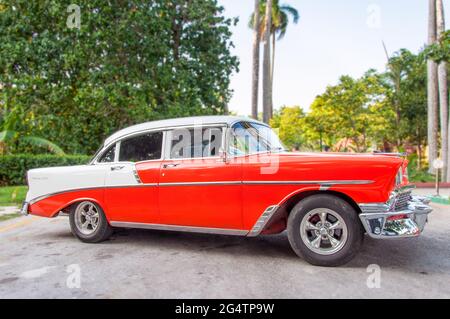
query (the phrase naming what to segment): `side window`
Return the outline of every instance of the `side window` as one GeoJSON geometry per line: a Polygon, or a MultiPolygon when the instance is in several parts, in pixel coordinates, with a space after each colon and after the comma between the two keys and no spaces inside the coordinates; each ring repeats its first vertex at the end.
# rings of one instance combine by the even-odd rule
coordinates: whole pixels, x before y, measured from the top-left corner
{"type": "Polygon", "coordinates": [[[217,156],[219,155],[219,150],[222,145],[222,137],[223,129],[220,127],[214,127],[212,128],[180,129],[172,131],[170,149],[170,158],[174,159],[191,158],[205,158],[217,156]]]}
{"type": "Polygon", "coordinates": [[[233,133],[230,145],[229,146],[229,150],[230,154],[237,156],[255,153],[259,151],[258,143],[257,134],[254,129],[247,123],[240,122],[242,123],[236,123],[233,127],[233,133]]]}
{"type": "Polygon", "coordinates": [[[161,159],[162,150],[163,132],[153,132],[126,139],[121,141],[119,156],[119,161],[124,162],[137,162],[149,160],[154,160],[161,159]]]}
{"type": "Polygon", "coordinates": [[[232,138],[230,142],[229,149],[230,154],[237,156],[241,155],[252,154],[260,152],[275,151],[280,151],[285,149],[278,137],[271,128],[261,124],[244,122],[241,122],[234,125],[232,129],[232,138]]]}
{"type": "Polygon", "coordinates": [[[100,158],[98,162],[101,163],[109,163],[114,162],[115,158],[116,144],[114,144],[107,149],[100,158]]]}

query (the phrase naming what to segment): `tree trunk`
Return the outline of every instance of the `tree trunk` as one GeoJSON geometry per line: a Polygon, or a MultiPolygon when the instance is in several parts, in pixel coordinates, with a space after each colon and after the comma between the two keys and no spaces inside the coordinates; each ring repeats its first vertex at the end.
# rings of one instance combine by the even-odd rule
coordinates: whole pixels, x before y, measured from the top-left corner
{"type": "Polygon", "coordinates": [[[271,44],[270,42],[271,30],[271,26],[272,0],[267,0],[266,4],[265,21],[264,47],[263,66],[263,121],[268,124],[270,120],[270,106],[272,98],[270,88],[271,57],[270,48],[271,44]]]}
{"type": "Polygon", "coordinates": [[[259,26],[260,21],[259,0],[255,0],[254,17],[253,25],[254,29],[253,50],[253,60],[252,83],[252,117],[257,120],[258,117],[258,104],[259,78],[260,56],[260,24],[259,26]]]}
{"type": "MultiPolygon", "coordinates": [[[[444,167],[442,170],[442,181],[447,182],[448,180],[450,170],[448,160],[449,155],[448,152],[448,137],[449,139],[448,122],[449,118],[448,111],[448,93],[447,70],[447,66],[445,61],[439,63],[438,68],[439,101],[440,105],[441,148],[441,157],[444,163],[444,167]]],[[[443,4],[443,0],[437,0],[437,14],[436,18],[437,22],[437,36],[439,40],[445,31],[445,21],[443,4]]]]}
{"type": "Polygon", "coordinates": [[[270,107],[269,114],[270,120],[273,116],[273,89],[274,73],[275,61],[275,57],[276,39],[275,34],[273,34],[272,37],[272,55],[271,62],[270,81],[270,90],[271,94],[270,107]]]}
{"type": "MultiPolygon", "coordinates": [[[[434,173],[433,162],[438,156],[437,146],[438,132],[438,94],[437,71],[437,65],[432,59],[428,60],[427,71],[428,74],[427,79],[428,112],[427,116],[428,124],[427,136],[428,140],[428,154],[429,172],[434,173]]],[[[429,10],[428,33],[428,44],[430,45],[436,43],[436,0],[429,0],[429,10]]]]}

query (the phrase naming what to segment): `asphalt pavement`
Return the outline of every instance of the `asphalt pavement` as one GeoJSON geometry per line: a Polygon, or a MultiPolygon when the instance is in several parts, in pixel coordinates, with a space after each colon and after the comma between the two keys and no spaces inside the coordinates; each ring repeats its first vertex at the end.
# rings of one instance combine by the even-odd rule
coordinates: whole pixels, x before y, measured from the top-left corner
{"type": "Polygon", "coordinates": [[[92,245],[81,243],[71,233],[67,216],[50,219],[29,216],[17,218],[0,223],[0,298],[450,298],[450,206],[433,204],[434,211],[422,236],[418,238],[391,240],[376,240],[366,237],[362,251],[352,262],[340,268],[323,268],[310,265],[295,255],[289,245],[286,234],[253,238],[143,230],[120,230],[107,242],[92,245]]]}

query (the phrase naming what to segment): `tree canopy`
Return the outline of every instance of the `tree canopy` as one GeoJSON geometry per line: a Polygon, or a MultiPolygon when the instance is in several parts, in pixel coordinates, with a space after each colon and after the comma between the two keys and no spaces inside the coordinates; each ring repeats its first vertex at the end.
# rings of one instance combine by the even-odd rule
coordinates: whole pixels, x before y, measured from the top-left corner
{"type": "Polygon", "coordinates": [[[72,1],[50,0],[35,1],[23,0],[0,0],[0,131],[7,130],[21,134],[38,136],[55,142],[69,153],[92,153],[106,136],[118,129],[139,122],[171,117],[224,113],[231,94],[229,87],[230,75],[238,69],[238,59],[229,52],[232,46],[230,27],[238,21],[223,17],[223,8],[218,5],[216,0],[128,1],[81,0],[76,2],[80,8],[80,27],[69,28],[67,22],[73,12],[67,10],[72,1]]]}
{"type": "Polygon", "coordinates": [[[421,157],[426,143],[426,136],[427,124],[425,120],[427,111],[426,86],[426,59],[424,53],[414,54],[407,50],[400,50],[390,58],[385,72],[368,71],[361,77],[356,79],[349,76],[342,76],[337,84],[328,86],[323,93],[318,95],[306,113],[299,106],[285,107],[276,113],[271,123],[275,127],[279,129],[280,137],[289,148],[298,148],[302,150],[324,150],[326,145],[334,151],[347,151],[364,152],[372,150],[393,151],[405,151],[405,145],[415,147],[421,157]]]}

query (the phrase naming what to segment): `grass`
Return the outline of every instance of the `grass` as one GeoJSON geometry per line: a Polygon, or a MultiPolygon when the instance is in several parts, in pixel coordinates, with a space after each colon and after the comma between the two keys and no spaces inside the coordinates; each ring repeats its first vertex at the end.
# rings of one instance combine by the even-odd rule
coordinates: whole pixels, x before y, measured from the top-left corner
{"type": "Polygon", "coordinates": [[[0,222],[15,218],[19,217],[22,215],[18,213],[13,213],[11,214],[0,215],[0,222]]]}
{"type": "Polygon", "coordinates": [[[25,199],[26,194],[27,190],[27,186],[10,186],[8,187],[0,187],[0,206],[7,206],[20,205],[25,199]]]}

